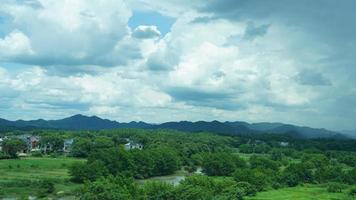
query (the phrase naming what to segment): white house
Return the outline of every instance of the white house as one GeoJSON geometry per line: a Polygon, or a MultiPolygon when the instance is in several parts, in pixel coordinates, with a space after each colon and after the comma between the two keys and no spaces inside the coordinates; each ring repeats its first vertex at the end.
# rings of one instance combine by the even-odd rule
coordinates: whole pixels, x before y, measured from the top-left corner
{"type": "Polygon", "coordinates": [[[130,141],[124,145],[124,149],[127,150],[137,149],[141,150],[143,149],[143,145],[142,144],[131,141],[130,141]]]}
{"type": "Polygon", "coordinates": [[[279,142],[279,145],[283,147],[285,147],[289,146],[289,142],[279,142]]]}
{"type": "Polygon", "coordinates": [[[70,152],[74,141],[74,139],[65,139],[63,145],[63,152],[70,152]]]}
{"type": "Polygon", "coordinates": [[[0,151],[2,151],[2,144],[4,140],[3,138],[0,138],[0,151]]]}

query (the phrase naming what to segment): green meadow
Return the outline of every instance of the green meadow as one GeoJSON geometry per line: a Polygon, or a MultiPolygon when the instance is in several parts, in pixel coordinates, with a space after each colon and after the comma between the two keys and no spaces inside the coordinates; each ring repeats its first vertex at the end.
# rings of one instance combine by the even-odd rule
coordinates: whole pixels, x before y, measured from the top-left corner
{"type": "Polygon", "coordinates": [[[347,193],[349,188],[345,188],[345,190],[340,193],[328,193],[326,187],[325,187],[318,185],[303,185],[305,186],[300,186],[280,189],[276,190],[272,190],[264,192],[257,193],[257,195],[253,197],[249,197],[245,199],[247,200],[355,200],[354,197],[350,197],[347,193]]]}
{"type": "Polygon", "coordinates": [[[55,158],[47,157],[29,157],[27,158],[4,160],[0,160],[0,198],[19,198],[31,196],[37,196],[39,188],[36,187],[37,182],[43,180],[49,180],[55,184],[55,191],[53,194],[56,196],[64,196],[69,195],[80,185],[69,182],[68,166],[76,162],[84,162],[84,160],[64,157],[55,158]]]}

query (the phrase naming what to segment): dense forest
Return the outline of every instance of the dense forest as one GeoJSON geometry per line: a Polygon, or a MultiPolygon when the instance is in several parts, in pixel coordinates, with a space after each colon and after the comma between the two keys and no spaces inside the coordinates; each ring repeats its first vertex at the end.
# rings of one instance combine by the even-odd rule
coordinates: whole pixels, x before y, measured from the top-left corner
{"type": "MultiPolygon", "coordinates": [[[[242,199],[256,195],[260,192],[308,184],[324,185],[327,191],[331,193],[345,192],[350,200],[356,196],[356,140],[318,139],[306,139],[294,138],[289,135],[274,134],[244,135],[221,135],[209,133],[190,133],[168,130],[118,129],[116,130],[88,131],[54,131],[48,130],[16,131],[1,134],[8,137],[3,142],[0,157],[4,159],[17,159],[18,153],[27,146],[17,136],[27,134],[40,137],[40,145],[51,145],[50,150],[32,152],[32,156],[37,157],[50,156],[54,157],[61,156],[82,159],[86,162],[76,162],[68,166],[70,182],[82,185],[73,192],[78,199],[162,199],[193,200],[200,199],[204,200],[215,199],[242,199]],[[153,181],[138,182],[153,177],[171,175],[180,170],[186,171],[187,175],[179,184],[153,181]],[[66,153],[62,151],[63,141],[70,138],[74,140],[71,151],[66,153]],[[128,150],[124,147],[129,141],[142,145],[142,148],[135,148],[128,150]]],[[[41,187],[48,188],[41,196],[52,193],[54,185],[50,179],[40,183],[41,187]]]]}

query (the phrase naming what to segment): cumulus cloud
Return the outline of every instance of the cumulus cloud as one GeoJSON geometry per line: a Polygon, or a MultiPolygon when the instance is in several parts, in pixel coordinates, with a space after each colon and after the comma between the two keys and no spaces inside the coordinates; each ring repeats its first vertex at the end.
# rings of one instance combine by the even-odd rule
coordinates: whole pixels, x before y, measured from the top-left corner
{"type": "Polygon", "coordinates": [[[47,0],[38,0],[25,3],[5,3],[0,6],[0,12],[9,16],[12,20],[8,20],[6,25],[17,29],[17,35],[11,32],[7,38],[12,39],[15,35],[17,40],[22,39],[21,45],[24,46],[22,50],[29,50],[28,44],[31,43],[31,55],[27,57],[16,57],[12,61],[30,64],[47,65],[74,65],[87,64],[109,66],[123,64],[132,59],[138,58],[140,53],[136,43],[130,43],[130,54],[120,54],[127,51],[127,46],[120,45],[129,33],[127,23],[132,14],[124,2],[120,0],[113,0],[105,1],[95,0],[88,3],[84,0],[67,0],[63,1],[47,0]],[[117,49],[121,47],[125,49],[117,49]],[[36,3],[37,6],[32,6],[36,3]]]}
{"type": "Polygon", "coordinates": [[[161,34],[159,30],[158,30],[156,26],[150,26],[140,25],[132,32],[133,37],[140,39],[150,39],[159,37],[161,34]]]}
{"type": "Polygon", "coordinates": [[[14,30],[8,35],[2,39],[0,39],[0,59],[4,61],[14,59],[12,58],[27,57],[33,55],[34,55],[34,51],[32,49],[30,41],[28,37],[23,33],[17,30],[14,30]]]}
{"type": "Polygon", "coordinates": [[[0,22],[0,59],[3,66],[0,70],[0,110],[13,118],[24,117],[33,118],[39,113],[55,118],[78,113],[103,116],[122,121],[139,120],[158,122],[174,120],[215,120],[277,121],[337,129],[336,123],[346,129],[356,128],[351,121],[356,117],[355,96],[355,43],[356,27],[352,20],[356,17],[353,11],[356,5],[354,1],[346,0],[341,3],[330,0],[317,0],[312,2],[303,0],[287,4],[283,1],[234,1],[160,1],[156,0],[124,1],[118,0],[100,1],[68,0],[64,1],[46,0],[31,0],[24,4],[13,1],[7,1],[0,5],[0,12],[8,18],[0,22]],[[175,18],[174,23],[167,34],[160,34],[159,24],[152,26],[139,26],[133,31],[126,25],[134,10],[153,11],[175,18]],[[12,63],[25,63],[23,69],[14,69],[12,63]],[[24,115],[17,115],[19,108],[24,115]]]}

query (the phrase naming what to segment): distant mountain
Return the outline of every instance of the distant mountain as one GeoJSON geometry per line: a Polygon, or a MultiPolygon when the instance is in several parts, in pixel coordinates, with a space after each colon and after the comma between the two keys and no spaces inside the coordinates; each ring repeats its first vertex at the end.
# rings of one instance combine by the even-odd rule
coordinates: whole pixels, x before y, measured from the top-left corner
{"type": "Polygon", "coordinates": [[[0,130],[12,130],[15,128],[25,130],[33,128],[59,129],[70,130],[98,130],[105,129],[128,128],[159,129],[170,129],[191,132],[212,132],[222,134],[230,134],[234,135],[239,134],[259,134],[264,133],[287,134],[293,135],[294,137],[311,138],[345,138],[345,136],[340,133],[331,131],[324,129],[317,129],[308,127],[304,127],[280,123],[268,123],[264,122],[260,123],[250,123],[238,121],[234,122],[225,122],[213,121],[209,122],[205,121],[189,122],[191,121],[169,122],[158,124],[151,124],[143,122],[136,122],[122,123],[101,118],[94,116],[75,115],[70,117],[58,120],[44,120],[42,119],[25,121],[25,120],[10,121],[4,119],[0,119],[0,130]]]}
{"type": "Polygon", "coordinates": [[[356,139],[356,130],[345,130],[341,131],[341,133],[351,138],[356,139]]]}
{"type": "Polygon", "coordinates": [[[143,122],[139,122],[121,123],[113,121],[106,119],[102,119],[96,116],[92,116],[90,117],[82,115],[75,115],[70,117],[58,120],[42,120],[44,119],[24,121],[24,120],[11,121],[0,119],[0,126],[6,126],[22,128],[25,127],[46,128],[53,129],[77,130],[99,130],[104,129],[127,128],[146,128],[152,125],[143,122]]]}
{"type": "Polygon", "coordinates": [[[208,132],[212,132],[224,134],[243,134],[252,133],[256,132],[243,125],[238,125],[232,122],[222,122],[216,121],[208,122],[204,121],[192,122],[186,121],[182,121],[180,122],[169,122],[157,125],[156,124],[153,128],[167,129],[171,129],[190,132],[201,132],[203,131],[208,132]]]}

